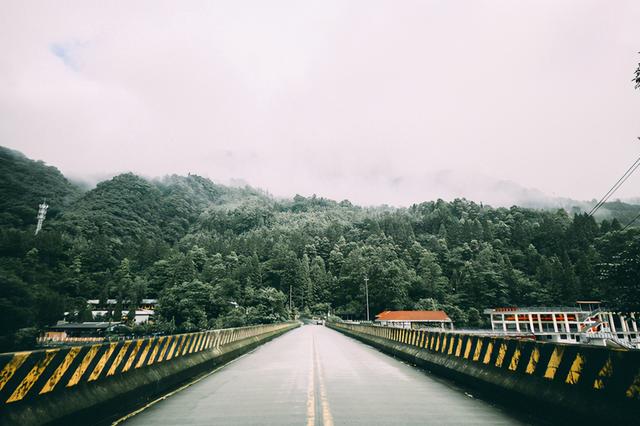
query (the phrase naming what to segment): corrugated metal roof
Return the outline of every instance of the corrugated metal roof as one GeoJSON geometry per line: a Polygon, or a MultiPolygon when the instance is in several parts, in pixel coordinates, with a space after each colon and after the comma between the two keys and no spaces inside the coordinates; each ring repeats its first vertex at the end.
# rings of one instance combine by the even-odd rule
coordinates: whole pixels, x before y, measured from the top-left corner
{"type": "Polygon", "coordinates": [[[444,311],[424,311],[384,311],[376,316],[377,320],[382,321],[451,321],[450,319],[444,311]]]}
{"type": "Polygon", "coordinates": [[[120,322],[95,322],[73,323],[69,323],[59,322],[56,325],[48,327],[49,329],[54,330],[63,330],[86,329],[96,329],[94,330],[103,329],[107,329],[107,328],[123,324],[120,322]]]}

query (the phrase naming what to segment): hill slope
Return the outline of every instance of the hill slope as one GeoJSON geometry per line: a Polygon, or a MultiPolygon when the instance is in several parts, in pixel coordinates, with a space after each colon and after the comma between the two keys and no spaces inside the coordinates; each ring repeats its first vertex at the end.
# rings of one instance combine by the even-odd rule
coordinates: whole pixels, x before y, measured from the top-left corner
{"type": "Polygon", "coordinates": [[[7,227],[24,228],[28,226],[35,226],[38,205],[46,198],[49,205],[48,218],[54,218],[81,195],[81,190],[70,182],[54,167],[45,165],[43,162],[30,160],[21,153],[0,146],[0,227],[7,227]]]}
{"type": "MultiPolygon", "coordinates": [[[[157,323],[141,331],[184,331],[278,321],[290,317],[286,305],[291,294],[292,310],[309,314],[325,313],[330,309],[343,317],[362,318],[365,311],[363,281],[368,277],[371,312],[376,313],[386,309],[445,309],[458,326],[481,326],[486,321],[480,313],[486,307],[522,305],[572,305],[577,298],[601,298],[622,309],[640,309],[640,290],[636,283],[640,270],[640,233],[636,228],[623,232],[617,219],[598,221],[583,214],[569,214],[564,210],[539,210],[517,207],[496,209],[459,198],[451,202],[437,200],[402,209],[388,207],[364,208],[313,196],[277,201],[254,189],[224,187],[199,176],[169,176],[152,182],[129,173],[117,176],[82,194],[55,169],[4,149],[1,173],[4,226],[0,230],[0,351],[30,346],[28,337],[70,312],[70,319],[84,318],[87,298],[117,298],[121,304],[147,297],[160,298],[157,323]],[[56,207],[39,236],[33,236],[32,222],[39,196],[46,192],[56,207]]],[[[628,216],[639,207],[611,202],[611,210],[628,216]]]]}

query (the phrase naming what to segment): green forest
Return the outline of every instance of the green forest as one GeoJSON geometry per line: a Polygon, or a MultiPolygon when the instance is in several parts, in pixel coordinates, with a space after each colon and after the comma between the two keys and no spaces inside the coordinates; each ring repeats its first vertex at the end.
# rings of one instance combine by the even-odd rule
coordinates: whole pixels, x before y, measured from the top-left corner
{"type": "Polygon", "coordinates": [[[274,322],[290,318],[289,297],[291,291],[293,314],[314,315],[330,312],[343,318],[361,319],[365,318],[364,281],[367,277],[372,316],[386,309],[444,309],[459,327],[485,327],[484,308],[500,306],[573,305],[577,299],[601,299],[617,309],[640,309],[640,231],[634,227],[623,230],[628,218],[640,213],[640,207],[619,202],[605,204],[609,216],[595,219],[580,211],[495,208],[463,199],[430,201],[404,208],[355,206],[346,200],[338,202],[315,196],[279,200],[257,189],[221,186],[196,175],[147,180],[130,173],[119,175],[89,190],[66,179],[56,168],[29,159],[15,151],[0,147],[0,351],[31,347],[39,331],[59,320],[68,311],[70,319],[87,320],[86,300],[114,298],[125,311],[144,298],[159,298],[156,322],[136,332],[176,332],[274,322]],[[37,208],[45,197],[50,206],[42,232],[34,236],[37,208]]]}

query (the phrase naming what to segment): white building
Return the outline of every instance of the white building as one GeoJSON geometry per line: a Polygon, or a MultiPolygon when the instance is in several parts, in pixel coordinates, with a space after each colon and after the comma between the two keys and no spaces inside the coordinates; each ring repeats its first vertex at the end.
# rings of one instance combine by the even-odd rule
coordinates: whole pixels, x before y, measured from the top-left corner
{"type": "Polygon", "coordinates": [[[575,307],[504,307],[485,310],[485,314],[490,315],[492,330],[504,332],[529,333],[533,334],[537,340],[561,343],[579,343],[606,346],[615,346],[629,348],[640,348],[640,337],[638,321],[640,317],[637,313],[617,313],[602,308],[600,301],[578,301],[575,307]]]}
{"type": "MultiPolygon", "coordinates": [[[[142,299],[140,306],[136,307],[134,322],[137,324],[141,324],[153,319],[155,312],[155,308],[157,304],[157,299],[142,299]]],[[[114,307],[117,303],[117,299],[108,299],[105,306],[97,299],[87,300],[87,303],[91,311],[93,319],[99,318],[103,318],[110,312],[114,309],[106,309],[114,307]]],[[[126,318],[129,313],[130,309],[122,309],[122,317],[126,318]]],[[[128,302],[124,301],[125,306],[128,302]]]]}

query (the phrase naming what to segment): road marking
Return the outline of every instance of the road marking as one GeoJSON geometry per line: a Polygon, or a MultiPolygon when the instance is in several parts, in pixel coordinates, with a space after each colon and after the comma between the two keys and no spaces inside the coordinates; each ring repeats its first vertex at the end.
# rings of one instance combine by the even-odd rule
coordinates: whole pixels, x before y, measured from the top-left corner
{"type": "Polygon", "coordinates": [[[71,387],[77,385],[93,359],[98,352],[102,344],[95,344],[97,345],[92,345],[75,371],[67,383],[66,387],[71,387]]]}
{"type": "Polygon", "coordinates": [[[507,350],[507,344],[505,343],[501,343],[499,347],[498,355],[495,364],[495,366],[500,368],[504,362],[507,350]]]}
{"type": "Polygon", "coordinates": [[[107,376],[111,376],[115,374],[116,369],[118,368],[124,357],[132,341],[130,340],[124,342],[119,352],[114,360],[111,365],[107,373],[107,376]]]}
{"type": "Polygon", "coordinates": [[[322,409],[322,417],[324,426],[333,426],[333,420],[330,409],[324,380],[323,376],[322,367],[319,359],[318,352],[315,347],[315,337],[313,341],[315,367],[316,367],[318,377],[320,392],[320,397],[322,409]]]}
{"type": "Polygon", "coordinates": [[[312,349],[312,354],[311,367],[309,370],[308,384],[307,397],[307,426],[315,426],[315,380],[314,382],[315,374],[315,360],[314,353],[315,349],[313,339],[311,343],[312,349]]]}
{"type": "Polygon", "coordinates": [[[162,362],[164,359],[165,354],[171,343],[173,339],[173,336],[167,336],[166,342],[163,347],[161,351],[157,360],[158,363],[162,362]]]}
{"type": "Polygon", "coordinates": [[[139,368],[143,365],[145,361],[150,348],[153,346],[157,339],[158,338],[152,338],[147,341],[147,344],[144,349],[139,358],[137,363],[135,365],[135,369],[139,368]]]}
{"type": "Polygon", "coordinates": [[[569,384],[576,384],[580,379],[581,373],[585,363],[585,358],[579,353],[578,353],[572,364],[569,372],[566,378],[565,382],[569,384]]]}
{"type": "Polygon", "coordinates": [[[123,373],[129,370],[132,365],[133,361],[135,360],[136,356],[144,341],[142,339],[138,339],[140,340],[137,340],[135,345],[132,351],[129,356],[129,357],[122,370],[121,373],[123,373]]]}
{"type": "Polygon", "coordinates": [[[161,347],[165,340],[166,340],[166,336],[163,336],[159,338],[159,339],[154,347],[154,348],[151,354],[147,363],[147,365],[151,365],[153,364],[155,360],[160,347],[161,347]]]}
{"type": "Polygon", "coordinates": [[[521,356],[521,352],[519,348],[516,348],[513,355],[512,356],[509,366],[509,370],[514,371],[517,369],[519,361],[521,356]]]}
{"type": "Polygon", "coordinates": [[[6,402],[11,402],[18,401],[24,398],[31,388],[36,382],[54,357],[58,353],[59,349],[52,350],[47,350],[44,357],[36,364],[26,376],[6,402]]]}
{"type": "Polygon", "coordinates": [[[487,343],[485,355],[483,361],[484,364],[488,364],[490,361],[493,349],[493,341],[492,341],[487,342],[487,343]]]}
{"type": "MultiPolygon", "coordinates": [[[[106,365],[113,352],[114,352],[118,342],[114,342],[109,344],[109,348],[106,350],[89,377],[87,381],[93,381],[97,379],[106,365]]],[[[78,350],[81,348],[77,346],[78,350]]],[[[66,363],[66,358],[65,361],[66,363]]]]}
{"type": "Polygon", "coordinates": [[[547,379],[553,380],[560,364],[562,360],[564,349],[564,347],[557,346],[553,351],[550,359],[548,362],[546,371],[544,377],[547,379]]]}
{"type": "Polygon", "coordinates": [[[81,347],[72,347],[68,352],[63,361],[60,365],[54,372],[49,379],[45,384],[39,393],[39,394],[43,394],[52,391],[65,373],[77,355],[81,351],[81,347]]]}
{"type": "Polygon", "coordinates": [[[0,390],[2,390],[6,384],[20,367],[29,356],[32,352],[19,352],[15,353],[11,361],[6,364],[0,373],[0,390]]]}
{"type": "Polygon", "coordinates": [[[593,387],[595,389],[603,389],[605,386],[606,379],[613,375],[613,366],[610,356],[598,374],[597,378],[594,382],[593,387]]]}

